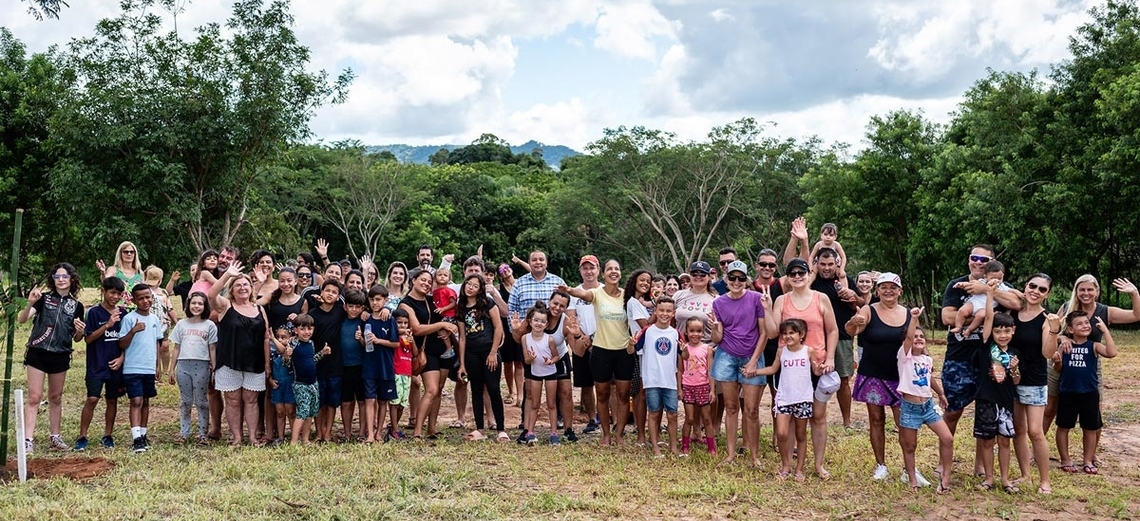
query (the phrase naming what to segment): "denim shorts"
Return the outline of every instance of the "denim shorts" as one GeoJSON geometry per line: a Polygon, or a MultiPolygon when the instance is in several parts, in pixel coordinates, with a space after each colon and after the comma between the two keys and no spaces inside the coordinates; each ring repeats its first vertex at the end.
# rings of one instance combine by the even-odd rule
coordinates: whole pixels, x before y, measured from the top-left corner
{"type": "Polygon", "coordinates": [[[647,409],[648,411],[657,412],[663,410],[667,413],[674,414],[678,412],[678,395],[676,389],[660,388],[647,388],[642,390],[645,392],[647,409]]]}
{"type": "Polygon", "coordinates": [[[1043,407],[1047,405],[1047,386],[1017,386],[1018,402],[1026,406],[1039,406],[1043,407]]]}
{"type": "MultiPolygon", "coordinates": [[[[740,371],[749,363],[749,357],[741,357],[730,354],[722,349],[715,350],[711,377],[718,382],[734,382],[745,385],[764,386],[766,382],[766,377],[762,375],[747,377],[740,371]]],[[[758,362],[757,367],[764,368],[764,361],[762,355],[758,362]]]]}
{"type": "Polygon", "coordinates": [[[901,410],[899,423],[902,428],[917,430],[924,425],[930,425],[942,421],[942,417],[935,409],[933,398],[927,398],[923,404],[917,404],[904,400],[900,400],[900,406],[901,410]]]}

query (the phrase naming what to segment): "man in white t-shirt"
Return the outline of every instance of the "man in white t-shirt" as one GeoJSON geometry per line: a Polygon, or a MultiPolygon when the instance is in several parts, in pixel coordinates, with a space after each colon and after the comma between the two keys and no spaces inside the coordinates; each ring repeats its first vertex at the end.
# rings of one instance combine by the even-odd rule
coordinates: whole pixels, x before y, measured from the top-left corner
{"type": "MultiPolygon", "coordinates": [[[[590,348],[592,344],[592,338],[596,330],[596,322],[592,303],[571,296],[571,303],[566,316],[577,318],[583,337],[570,340],[571,347],[577,347],[572,354],[573,385],[580,389],[580,404],[588,419],[588,423],[582,433],[587,434],[597,431],[599,427],[595,417],[596,407],[593,378],[590,369],[590,348]],[[581,357],[576,353],[584,349],[581,357]]],[[[576,288],[587,290],[599,287],[598,277],[600,265],[596,255],[586,255],[580,259],[579,271],[583,282],[576,288]]]]}

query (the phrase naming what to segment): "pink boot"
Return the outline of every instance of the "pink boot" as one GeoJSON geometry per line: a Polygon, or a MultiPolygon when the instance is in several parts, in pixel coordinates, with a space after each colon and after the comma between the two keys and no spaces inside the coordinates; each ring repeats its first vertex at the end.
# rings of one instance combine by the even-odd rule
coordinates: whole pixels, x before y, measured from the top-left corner
{"type": "Polygon", "coordinates": [[[690,452],[690,439],[685,437],[682,441],[681,454],[687,456],[690,452]]]}
{"type": "Polygon", "coordinates": [[[706,437],[705,439],[708,451],[712,456],[717,454],[715,438],[711,437],[706,437]]]}

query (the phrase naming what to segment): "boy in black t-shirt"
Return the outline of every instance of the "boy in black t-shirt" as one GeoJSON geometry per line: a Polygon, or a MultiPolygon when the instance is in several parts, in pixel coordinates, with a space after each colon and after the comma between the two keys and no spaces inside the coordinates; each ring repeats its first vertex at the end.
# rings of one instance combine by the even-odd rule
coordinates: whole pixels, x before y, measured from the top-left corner
{"type": "Polygon", "coordinates": [[[337,409],[341,406],[341,394],[343,366],[340,328],[347,315],[340,301],[341,287],[337,280],[330,278],[321,283],[319,296],[320,302],[319,306],[309,308],[308,313],[314,320],[314,329],[312,340],[315,349],[319,351],[328,346],[331,352],[317,363],[316,372],[320,402],[320,408],[316,424],[318,441],[332,441],[332,431],[337,409]]]}
{"type": "Polygon", "coordinates": [[[118,344],[120,319],[127,314],[126,310],[117,306],[125,290],[125,283],[117,277],[106,277],[102,283],[102,303],[89,309],[86,321],[85,341],[87,345],[86,355],[87,359],[86,380],[87,397],[82,410],[79,436],[74,447],[76,451],[86,450],[88,443],[87,433],[101,395],[105,398],[106,406],[104,435],[101,440],[103,448],[114,448],[114,443],[112,435],[117,409],[117,398],[124,394],[122,367],[123,353],[118,344]]]}
{"type": "MultiPolygon", "coordinates": [[[[1009,493],[1017,492],[1017,488],[1010,479],[1010,441],[1014,436],[1013,418],[1012,413],[1017,394],[1016,387],[1021,377],[1018,367],[1018,351],[1008,345],[1015,331],[1015,322],[1009,314],[1000,312],[990,312],[985,317],[983,336],[991,349],[977,350],[974,355],[973,364],[979,376],[976,395],[974,435],[981,447],[982,463],[985,477],[979,488],[985,490],[993,489],[993,445],[997,442],[1000,476],[1003,487],[1009,493]]],[[[997,282],[987,287],[986,309],[992,309],[994,292],[997,282]]]]}

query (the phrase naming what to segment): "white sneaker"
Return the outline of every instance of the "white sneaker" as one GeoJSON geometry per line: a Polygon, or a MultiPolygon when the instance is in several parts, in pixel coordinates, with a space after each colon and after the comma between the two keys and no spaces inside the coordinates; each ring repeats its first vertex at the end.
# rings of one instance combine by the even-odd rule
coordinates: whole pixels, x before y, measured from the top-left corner
{"type": "Polygon", "coordinates": [[[878,480],[885,480],[889,478],[889,471],[887,467],[882,464],[877,465],[873,475],[873,479],[878,480]]]}
{"type": "MultiPolygon", "coordinates": [[[[916,469],[915,473],[917,482],[919,487],[928,487],[932,485],[927,479],[922,476],[920,472],[916,469]]],[[[900,482],[909,484],[909,479],[906,472],[905,473],[905,469],[900,476],[900,482]]]]}
{"type": "Polygon", "coordinates": [[[72,448],[63,440],[61,435],[51,435],[49,438],[49,442],[50,448],[54,450],[64,451],[68,451],[72,448]]]}

